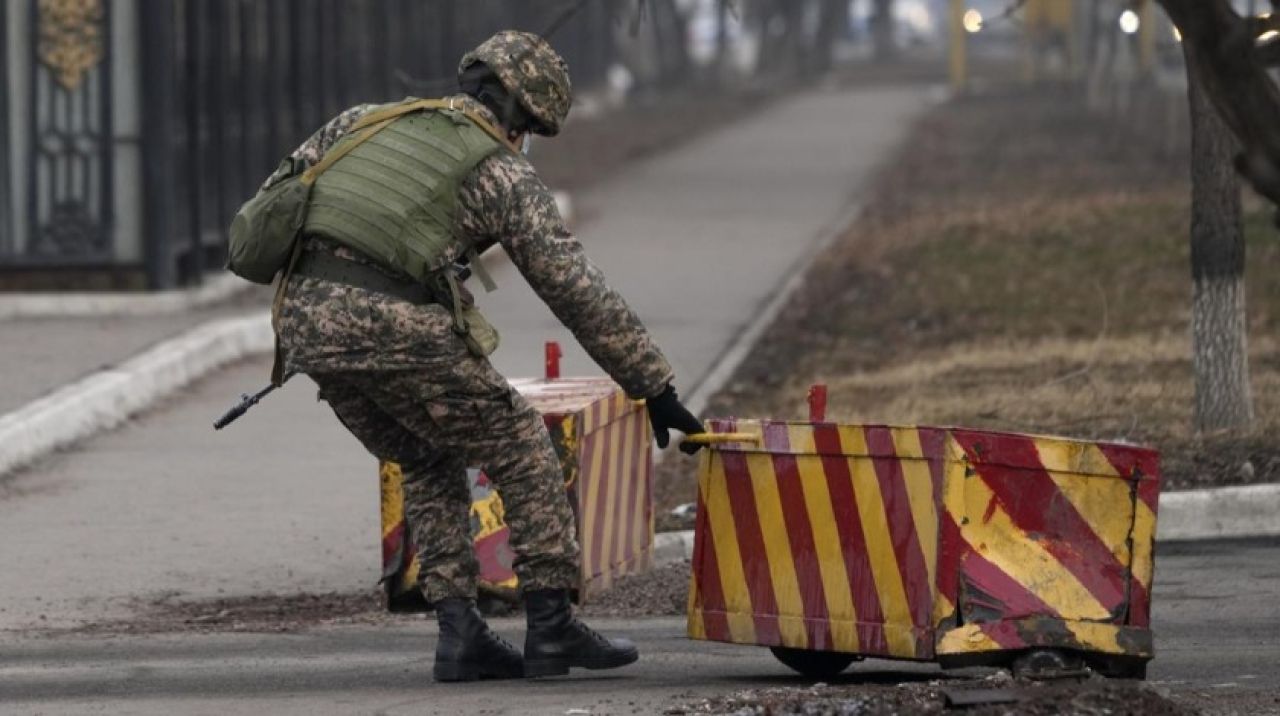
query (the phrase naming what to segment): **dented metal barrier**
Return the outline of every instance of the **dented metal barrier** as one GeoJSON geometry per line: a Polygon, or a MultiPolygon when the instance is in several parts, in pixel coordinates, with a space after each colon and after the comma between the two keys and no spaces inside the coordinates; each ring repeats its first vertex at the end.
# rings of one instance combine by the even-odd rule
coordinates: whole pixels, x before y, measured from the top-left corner
{"type": "MultiPolygon", "coordinates": [[[[630,401],[621,389],[608,378],[518,379],[511,383],[542,414],[563,469],[566,490],[577,519],[578,539],[582,554],[582,580],[578,589],[580,602],[611,585],[618,577],[647,569],[652,565],[653,521],[651,430],[642,403],[630,401]]],[[[402,479],[398,465],[384,462],[381,467],[383,577],[392,610],[411,610],[425,607],[416,585],[419,567],[403,511],[402,479]]],[[[471,470],[472,528],[482,591],[505,598],[513,598],[517,585],[500,494],[482,471],[471,470]]],[[[553,372],[548,348],[548,373],[553,372]]]]}
{"type": "Polygon", "coordinates": [[[734,433],[732,441],[711,437],[701,459],[688,628],[691,638],[854,655],[937,661],[946,666],[1007,662],[1033,648],[1083,653],[1095,669],[1115,675],[1140,675],[1153,653],[1149,617],[1157,497],[1160,485],[1156,452],[1134,446],[962,429],[799,422],[717,420],[709,423],[713,433],[734,433]]]}

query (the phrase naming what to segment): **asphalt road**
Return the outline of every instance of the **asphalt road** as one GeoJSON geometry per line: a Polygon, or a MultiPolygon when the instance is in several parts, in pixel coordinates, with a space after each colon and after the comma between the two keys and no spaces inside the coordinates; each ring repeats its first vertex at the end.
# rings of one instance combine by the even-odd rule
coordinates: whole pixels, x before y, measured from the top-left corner
{"type": "MultiPolygon", "coordinates": [[[[807,684],[774,661],[766,649],[689,641],[683,637],[683,619],[597,620],[595,624],[612,633],[629,635],[640,644],[643,656],[638,665],[611,672],[577,672],[564,678],[444,686],[429,681],[434,626],[422,617],[405,617],[390,625],[320,627],[287,634],[226,633],[125,636],[10,632],[0,646],[0,713],[7,714],[333,714],[650,714],[695,698],[748,688],[807,684]]],[[[1150,682],[1177,695],[1194,691],[1209,698],[1223,713],[1280,714],[1280,540],[1161,545],[1154,592],[1157,657],[1150,667],[1150,682]]],[[[855,666],[840,680],[844,683],[895,683],[943,676],[935,666],[869,660],[855,666]]],[[[500,632],[519,643],[522,624],[509,618],[493,622],[500,632]]]]}

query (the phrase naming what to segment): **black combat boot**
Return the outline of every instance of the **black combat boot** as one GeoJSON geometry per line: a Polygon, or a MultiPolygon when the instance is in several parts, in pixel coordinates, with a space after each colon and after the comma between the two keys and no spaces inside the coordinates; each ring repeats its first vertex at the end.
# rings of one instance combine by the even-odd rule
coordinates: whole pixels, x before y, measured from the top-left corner
{"type": "Polygon", "coordinates": [[[607,669],[619,667],[635,662],[639,656],[635,645],[628,639],[610,639],[591,629],[573,616],[568,590],[537,590],[524,593],[524,599],[528,624],[524,652],[526,677],[566,675],[570,668],[607,669]]]}
{"type": "Polygon", "coordinates": [[[490,630],[472,599],[448,598],[436,603],[439,631],[433,674],[436,681],[471,681],[479,679],[521,678],[524,674],[522,656],[515,647],[490,630]]]}

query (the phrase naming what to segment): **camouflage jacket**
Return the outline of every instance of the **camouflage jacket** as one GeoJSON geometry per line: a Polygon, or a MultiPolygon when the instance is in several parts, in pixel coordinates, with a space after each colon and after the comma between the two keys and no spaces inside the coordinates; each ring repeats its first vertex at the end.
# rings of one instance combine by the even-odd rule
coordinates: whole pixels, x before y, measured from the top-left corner
{"type": "MultiPolygon", "coordinates": [[[[499,243],[529,284],[599,365],[633,397],[649,397],[661,392],[673,377],[673,370],[636,314],[587,257],[578,241],[566,228],[551,193],[524,156],[504,151],[489,157],[476,166],[458,190],[457,230],[472,238],[480,250],[499,243]]],[[[278,327],[288,371],[307,372],[428,367],[448,370],[461,341],[453,334],[451,312],[441,304],[413,305],[388,296],[309,277],[292,277],[281,308],[278,327]]],[[[313,165],[372,105],[358,105],[339,114],[296,149],[292,157],[313,165]]],[[[306,243],[307,250],[328,251],[394,273],[352,250],[311,236],[306,243]]],[[[495,118],[483,105],[464,95],[457,98],[496,124],[495,118]]],[[[281,178],[273,174],[263,187],[281,178]]]]}

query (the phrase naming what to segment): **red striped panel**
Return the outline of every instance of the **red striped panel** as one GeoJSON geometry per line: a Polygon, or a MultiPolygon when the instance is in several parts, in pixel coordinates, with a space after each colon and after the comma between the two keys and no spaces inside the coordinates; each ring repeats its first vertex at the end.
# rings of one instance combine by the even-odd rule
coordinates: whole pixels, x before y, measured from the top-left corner
{"type": "Polygon", "coordinates": [[[1025,639],[1017,632],[1016,625],[1005,622],[991,622],[980,626],[982,632],[1004,649],[1021,649],[1027,646],[1025,639]]]}
{"type": "Polygon", "coordinates": [[[1026,587],[975,551],[969,551],[963,559],[962,568],[966,583],[965,606],[964,617],[966,621],[982,622],[1015,619],[1031,616],[1052,615],[1057,613],[1026,587]],[[991,610],[994,620],[980,613],[974,614],[968,610],[972,606],[980,610],[984,608],[991,610]],[[975,594],[974,587],[980,592],[975,594]]]}
{"type": "Polygon", "coordinates": [[[1158,513],[1158,499],[1160,488],[1160,482],[1158,478],[1151,478],[1139,480],[1136,491],[1138,499],[1150,509],[1154,513],[1158,513]]]}
{"type": "Polygon", "coordinates": [[[1131,625],[1145,627],[1150,625],[1150,597],[1146,589],[1136,577],[1131,579],[1131,593],[1128,613],[1126,623],[1131,625]]]}
{"type": "Polygon", "coordinates": [[[957,430],[953,434],[974,461],[977,471],[1017,526],[1031,534],[1046,535],[1039,543],[1084,585],[1108,610],[1113,611],[1125,604],[1128,567],[1117,562],[1113,554],[1062,493],[1047,472],[1030,468],[1040,462],[1033,439],[1024,436],[1002,435],[990,450],[1006,465],[987,464],[973,449],[978,441],[991,442],[993,436],[984,436],[957,430]]]}
{"type": "Polygon", "coordinates": [[[917,430],[923,456],[927,461],[929,467],[932,484],[934,504],[939,513],[943,511],[942,498],[942,491],[944,480],[944,470],[946,438],[945,431],[934,429],[922,428],[917,430]]]}
{"type": "Polygon", "coordinates": [[[809,647],[815,649],[829,649],[833,643],[822,575],[819,565],[813,532],[805,500],[796,458],[792,455],[777,455],[772,459],[778,482],[781,506],[789,540],[801,598],[809,647]]]}
{"type": "Polygon", "coordinates": [[[952,514],[944,509],[940,509],[939,516],[941,524],[940,539],[936,577],[939,594],[946,597],[954,606],[959,604],[958,589],[960,570],[966,556],[972,549],[962,536],[960,528],[952,514]]]}
{"type": "Polygon", "coordinates": [[[858,620],[859,641],[863,651],[870,653],[887,653],[888,647],[881,625],[885,621],[871,568],[848,463],[844,457],[838,430],[834,424],[815,425],[814,435],[817,452],[822,455],[822,463],[832,501],[832,506],[858,620]]]}
{"type": "Polygon", "coordinates": [[[777,616],[778,609],[749,472],[744,454],[726,451],[721,453],[725,469],[726,485],[734,518],[735,528],[747,586],[753,608],[757,643],[764,645],[781,645],[781,640],[777,616]]]}
{"type": "MultiPolygon", "coordinates": [[[[932,608],[932,591],[928,582],[928,571],[916,529],[900,460],[896,457],[877,457],[872,459],[884,502],[890,534],[898,566],[906,593],[913,625],[927,626],[932,608]]],[[[869,454],[891,456],[895,455],[895,446],[891,432],[885,427],[866,427],[865,432],[869,454]]]]}
{"type": "Polygon", "coordinates": [[[708,639],[723,641],[731,641],[731,634],[725,613],[727,609],[715,545],[703,497],[699,494],[697,500],[697,523],[693,559],[693,577],[698,580],[697,587],[699,602],[695,607],[702,610],[704,629],[708,639]]]}
{"type": "Polygon", "coordinates": [[[1098,443],[1099,449],[1121,476],[1131,480],[1137,477],[1146,478],[1139,483],[1139,497],[1153,512],[1156,508],[1156,499],[1158,494],[1159,460],[1158,453],[1152,450],[1104,443],[1098,443]]]}
{"type": "Polygon", "coordinates": [[[404,558],[404,550],[406,546],[403,544],[406,524],[403,519],[382,537],[382,553],[384,576],[399,570],[404,558]]]}
{"type": "Polygon", "coordinates": [[[1149,612],[1150,596],[1145,586],[1135,577],[1131,577],[1129,581],[1130,593],[1126,623],[1143,626],[1149,625],[1149,612]]]}

